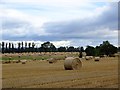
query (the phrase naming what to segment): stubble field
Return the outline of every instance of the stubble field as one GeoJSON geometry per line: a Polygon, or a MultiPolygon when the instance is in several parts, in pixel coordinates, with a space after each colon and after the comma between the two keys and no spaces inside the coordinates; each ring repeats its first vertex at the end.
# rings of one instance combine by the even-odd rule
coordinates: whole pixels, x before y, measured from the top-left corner
{"type": "MultiPolygon", "coordinates": [[[[64,67],[64,58],[63,60],[59,60],[55,63],[51,64],[49,64],[47,60],[38,60],[32,61],[34,60],[28,60],[26,64],[17,63],[3,64],[2,67],[2,87],[5,88],[118,88],[118,57],[104,57],[99,60],[101,61],[96,62],[92,59],[90,60],[82,60],[82,68],[79,70],[65,70],[64,67]]],[[[58,56],[56,55],[55,55],[56,57],[58,56]]],[[[63,53],[62,55],[64,55],[63,53]]]]}

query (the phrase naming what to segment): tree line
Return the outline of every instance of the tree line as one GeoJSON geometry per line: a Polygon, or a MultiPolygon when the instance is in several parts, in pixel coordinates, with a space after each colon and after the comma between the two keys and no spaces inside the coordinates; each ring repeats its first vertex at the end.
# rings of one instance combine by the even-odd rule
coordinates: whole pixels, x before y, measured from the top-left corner
{"type": "Polygon", "coordinates": [[[88,55],[93,56],[106,55],[110,55],[115,53],[119,51],[120,49],[120,47],[118,48],[113,45],[108,42],[110,41],[103,41],[103,43],[98,46],[95,47],[91,46],[88,45],[85,50],[82,46],[80,47],[75,48],[74,46],[68,46],[70,47],[66,46],[68,47],[62,47],[62,46],[58,48],[54,47],[56,46],[52,44],[54,43],[50,43],[49,41],[47,42],[43,42],[45,43],[41,44],[41,47],[35,47],[36,45],[34,42],[30,43],[24,42],[26,43],[20,42],[16,44],[18,44],[17,46],[19,47],[14,46],[16,45],[12,43],[6,43],[4,42],[0,43],[1,49],[2,47],[1,52],[4,53],[16,53],[31,52],[86,52],[87,54],[88,55]]]}

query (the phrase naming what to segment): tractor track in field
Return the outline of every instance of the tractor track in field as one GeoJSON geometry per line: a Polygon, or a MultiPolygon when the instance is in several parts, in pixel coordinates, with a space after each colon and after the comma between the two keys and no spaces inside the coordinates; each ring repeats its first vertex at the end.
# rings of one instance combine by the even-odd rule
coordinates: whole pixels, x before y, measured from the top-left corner
{"type": "Polygon", "coordinates": [[[80,77],[82,78],[74,77],[75,78],[71,79],[73,77],[66,76],[69,78],[64,77],[60,78],[52,78],[54,79],[48,78],[46,76],[46,82],[44,77],[43,80],[41,80],[42,78],[37,77],[35,76],[31,78],[31,81],[30,78],[25,77],[23,78],[22,76],[21,80],[19,78],[17,79],[12,79],[14,78],[8,79],[6,80],[9,82],[16,82],[17,84],[16,80],[17,82],[17,80],[22,82],[19,82],[22,84],[17,83],[19,84],[16,85],[12,84],[12,85],[9,83],[8,83],[9,85],[8,84],[8,88],[10,84],[10,86],[14,85],[16,87],[25,87],[23,88],[27,87],[31,87],[29,88],[34,87],[46,87],[46,84],[49,88],[50,86],[48,85],[54,86],[52,87],[56,87],[56,85],[57,83],[60,88],[61,86],[59,85],[63,85],[65,88],[67,86],[65,86],[62,84],[66,83],[64,84],[69,86],[71,82],[72,86],[71,84],[72,88],[74,86],[78,86],[79,85],[79,80],[80,82],[84,81],[84,83],[80,83],[81,84],[86,85],[88,82],[88,84],[92,84],[91,80],[96,79],[102,78],[104,82],[105,80],[106,82],[105,76],[106,77],[109,77],[108,79],[107,82],[109,79],[110,78],[110,80],[111,80],[110,76],[111,77],[114,78],[112,80],[116,80],[117,81],[115,76],[118,76],[114,74],[108,74],[106,75],[102,75],[87,77],[80,77]],[[27,82],[22,81],[25,80],[27,82]],[[77,82],[76,84],[74,83],[77,82]]]}
{"type": "Polygon", "coordinates": [[[3,88],[117,88],[118,86],[118,64],[117,58],[103,58],[98,62],[94,62],[93,60],[87,61],[83,61],[83,67],[79,70],[64,70],[63,64],[64,66],[64,60],[58,61],[58,62],[54,64],[50,64],[46,61],[34,61],[28,62],[25,64],[4,64],[2,67],[3,71],[2,76],[2,82],[3,88]]]}
{"type": "Polygon", "coordinates": [[[31,85],[23,86],[23,88],[32,88],[39,87],[37,88],[45,87],[49,87],[47,88],[51,87],[55,88],[54,87],[62,88],[66,87],[65,88],[73,87],[73,88],[78,86],[83,87],[87,87],[85,86],[89,87],[91,87],[89,86],[94,87],[92,86],[90,85],[94,85],[98,83],[104,83],[104,85],[102,84],[103,85],[99,85],[93,86],[95,87],[102,87],[110,85],[114,84],[113,85],[118,83],[114,76],[118,76],[114,74],[109,74],[111,75],[105,75],[93,77],[82,78],[78,78],[69,80],[63,80],[59,81],[49,82],[37,84],[31,85]],[[110,82],[113,82],[114,80],[115,82],[111,84],[110,82]],[[94,80],[92,82],[89,80],[94,80]],[[106,79],[107,76],[108,79],[106,79]],[[100,79],[98,80],[97,80],[95,79],[100,79]],[[78,83],[81,82],[83,83],[78,83]],[[103,80],[99,80],[101,79],[103,80]]]}

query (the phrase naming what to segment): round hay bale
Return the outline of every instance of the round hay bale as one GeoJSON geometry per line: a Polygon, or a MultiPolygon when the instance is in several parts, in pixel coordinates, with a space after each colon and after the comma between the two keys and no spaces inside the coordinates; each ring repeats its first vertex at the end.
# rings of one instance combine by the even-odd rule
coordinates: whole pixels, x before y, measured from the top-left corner
{"type": "Polygon", "coordinates": [[[21,60],[22,65],[23,64],[26,64],[27,60],[21,60]]]}
{"type": "Polygon", "coordinates": [[[104,55],[104,57],[107,57],[107,55],[104,55]]]}
{"type": "Polygon", "coordinates": [[[86,60],[90,60],[91,58],[88,56],[86,56],[86,60]]]}
{"type": "Polygon", "coordinates": [[[50,64],[57,62],[57,60],[52,58],[48,59],[49,63],[52,63],[50,64]]]}
{"type": "Polygon", "coordinates": [[[100,57],[96,57],[95,56],[94,61],[99,61],[100,59],[100,57]]]}
{"type": "Polygon", "coordinates": [[[86,60],[90,60],[93,59],[93,56],[86,56],[86,58],[85,56],[86,60]]]}
{"type": "Polygon", "coordinates": [[[81,60],[86,60],[86,57],[82,57],[81,60]]]}
{"type": "Polygon", "coordinates": [[[19,63],[20,61],[21,60],[16,60],[16,63],[19,63]]]}
{"type": "Polygon", "coordinates": [[[80,58],[71,57],[67,57],[64,62],[64,66],[65,70],[73,70],[80,69],[82,67],[82,63],[80,59],[80,58]]]}
{"type": "Polygon", "coordinates": [[[84,57],[85,58],[87,54],[85,53],[87,52],[82,52],[82,57],[84,57]]]}

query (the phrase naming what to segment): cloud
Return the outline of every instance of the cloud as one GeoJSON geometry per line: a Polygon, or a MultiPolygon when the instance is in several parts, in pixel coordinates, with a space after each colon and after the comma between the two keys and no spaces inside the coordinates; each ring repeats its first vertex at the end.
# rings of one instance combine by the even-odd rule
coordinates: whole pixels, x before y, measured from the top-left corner
{"type": "Polygon", "coordinates": [[[0,13],[0,18],[2,21],[2,33],[1,31],[2,35],[2,39],[13,39],[14,41],[14,37],[16,39],[21,39],[19,38],[24,37],[23,39],[27,37],[31,36],[31,34],[33,35],[37,34],[38,35],[47,35],[47,33],[43,31],[43,29],[41,28],[43,24],[43,23],[47,21],[47,19],[41,16],[35,16],[29,15],[27,14],[13,9],[3,8],[2,11],[1,15],[0,13]]]}
{"type": "Polygon", "coordinates": [[[66,47],[66,46],[70,46],[71,44],[71,42],[69,41],[54,41],[50,42],[53,43],[57,48],[61,46],[66,47]]]}
{"type": "Polygon", "coordinates": [[[46,41],[52,41],[56,46],[63,45],[70,45],[75,46],[84,45],[95,45],[99,43],[104,40],[109,40],[114,43],[116,44],[118,29],[117,25],[118,25],[117,3],[107,3],[101,2],[103,3],[95,2],[86,2],[78,3],[79,1],[78,0],[72,1],[65,0],[58,1],[54,0],[48,1],[50,0],[42,0],[36,1],[30,0],[28,4],[28,0],[22,0],[18,1],[14,0],[11,0],[7,2],[6,0],[2,1],[2,13],[0,14],[0,18],[2,21],[2,33],[2,39],[6,40],[17,41],[19,40],[24,41],[32,41],[30,40],[43,42],[46,41]],[[26,7],[29,6],[29,9],[26,7]],[[24,5],[23,7],[22,9],[22,5],[24,5]]]}
{"type": "Polygon", "coordinates": [[[64,22],[55,22],[51,23],[51,22],[44,24],[44,28],[46,32],[50,33],[52,35],[54,32],[54,36],[55,35],[59,37],[68,38],[84,39],[83,38],[85,39],[90,38],[95,39],[104,38],[102,39],[116,38],[118,28],[117,24],[118,26],[118,20],[117,7],[117,3],[113,3],[108,6],[101,8],[97,8],[94,13],[99,12],[97,11],[98,9],[100,13],[96,16],[91,17],[80,20],[79,19],[74,21],[64,22]]]}

